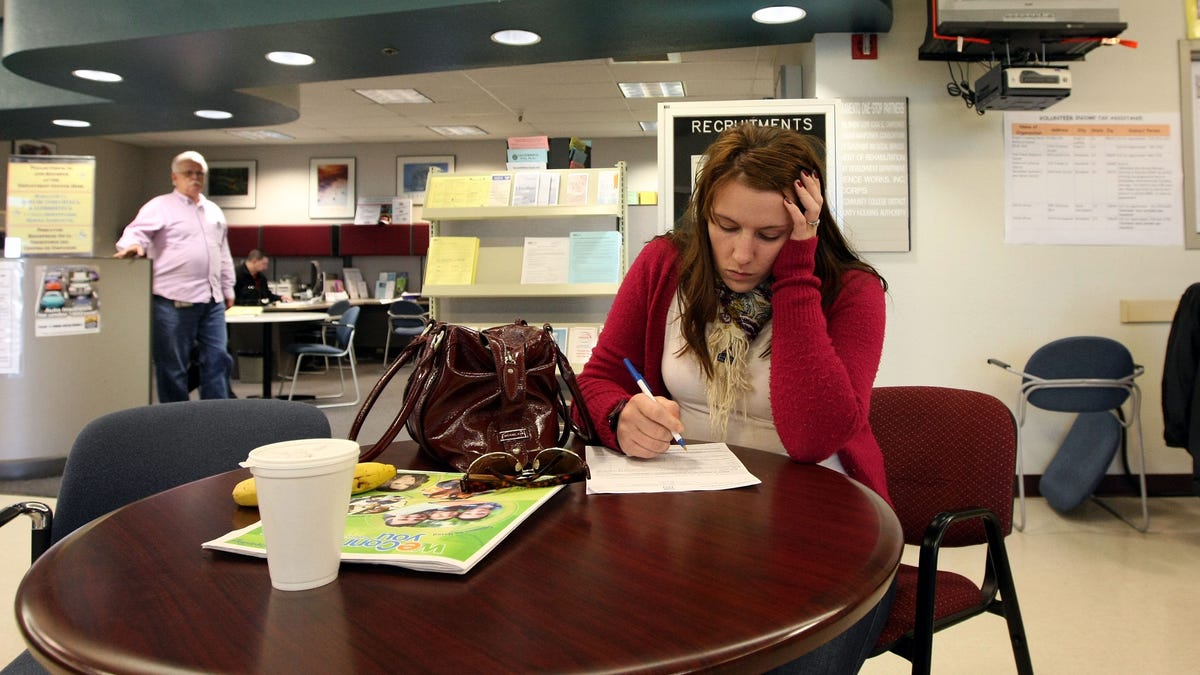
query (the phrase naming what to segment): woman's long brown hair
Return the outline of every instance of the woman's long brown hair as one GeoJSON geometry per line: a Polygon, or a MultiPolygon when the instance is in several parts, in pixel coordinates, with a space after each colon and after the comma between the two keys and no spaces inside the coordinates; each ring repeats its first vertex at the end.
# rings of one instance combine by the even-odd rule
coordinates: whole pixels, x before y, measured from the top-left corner
{"type": "MultiPolygon", "coordinates": [[[[708,377],[712,377],[712,365],[706,342],[706,326],[718,316],[719,302],[716,291],[718,279],[708,228],[715,194],[726,182],[736,180],[755,190],[767,190],[789,195],[794,193],[794,182],[806,170],[820,180],[823,198],[826,190],[824,146],[817,138],[782,128],[744,123],[724,130],[705,152],[694,190],[685,212],[669,236],[679,250],[679,289],[682,299],[682,332],[687,346],[682,351],[696,354],[708,377]]],[[[834,220],[826,197],[821,208],[814,271],[821,283],[822,306],[828,308],[840,292],[842,275],[851,268],[867,272],[878,278],[886,292],[887,284],[880,274],[851,248],[834,220]]]]}

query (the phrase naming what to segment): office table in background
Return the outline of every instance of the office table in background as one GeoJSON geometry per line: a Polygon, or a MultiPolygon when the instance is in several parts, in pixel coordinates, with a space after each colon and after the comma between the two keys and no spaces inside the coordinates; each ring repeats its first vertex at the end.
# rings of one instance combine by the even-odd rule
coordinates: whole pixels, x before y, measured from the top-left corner
{"type": "Polygon", "coordinates": [[[272,389],[275,378],[275,353],[274,327],[281,323],[323,321],[329,317],[327,313],[316,311],[305,312],[283,311],[264,312],[257,314],[226,313],[226,324],[260,324],[262,329],[263,372],[262,377],[262,398],[269,399],[273,397],[272,389]]]}
{"type": "MultiPolygon", "coordinates": [[[[343,564],[336,582],[310,591],[286,592],[271,589],[266,560],[200,549],[203,542],[256,521],[257,511],[234,507],[229,492],[249,472],[239,470],[187,484],[125,507],[83,528],[51,549],[32,566],[18,589],[16,607],[20,629],[37,658],[57,668],[82,671],[209,672],[675,672],[693,670],[760,672],[804,654],[852,625],[883,596],[895,573],[903,547],[900,526],[890,507],[870,490],[834,471],[760,451],[734,450],[763,484],[725,491],[587,496],[582,483],[573,484],[548,501],[466,576],[422,573],[381,565],[343,564]]],[[[401,467],[430,469],[412,442],[395,443],[379,458],[401,467]]]]}

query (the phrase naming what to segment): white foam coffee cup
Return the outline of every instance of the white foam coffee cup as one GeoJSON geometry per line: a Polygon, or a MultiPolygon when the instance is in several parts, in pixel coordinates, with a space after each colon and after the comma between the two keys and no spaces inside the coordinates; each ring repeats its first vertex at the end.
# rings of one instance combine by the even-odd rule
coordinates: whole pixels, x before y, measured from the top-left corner
{"type": "Polygon", "coordinates": [[[248,468],[254,476],[272,586],[284,591],[311,589],[331,582],[337,577],[351,486],[361,447],[354,440],[319,438],[287,441],[261,446],[251,451],[242,466],[248,468]]]}

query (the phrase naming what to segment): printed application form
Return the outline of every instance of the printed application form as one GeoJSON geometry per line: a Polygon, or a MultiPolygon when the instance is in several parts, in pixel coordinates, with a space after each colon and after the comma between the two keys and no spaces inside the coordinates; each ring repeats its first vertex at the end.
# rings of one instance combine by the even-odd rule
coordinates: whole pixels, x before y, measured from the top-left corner
{"type": "Polygon", "coordinates": [[[600,446],[586,446],[586,459],[591,475],[587,482],[587,494],[612,493],[639,493],[720,490],[759,484],[760,480],[750,473],[725,443],[689,444],[687,452],[674,445],[665,455],[651,459],[645,459],[626,456],[600,446]]]}

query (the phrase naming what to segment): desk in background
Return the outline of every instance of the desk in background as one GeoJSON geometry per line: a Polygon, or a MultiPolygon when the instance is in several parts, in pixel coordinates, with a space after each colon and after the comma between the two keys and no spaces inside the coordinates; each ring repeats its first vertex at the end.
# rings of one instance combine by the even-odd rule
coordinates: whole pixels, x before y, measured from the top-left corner
{"type": "MultiPolygon", "coordinates": [[[[58,668],[83,671],[212,672],[676,672],[694,670],[760,672],[803,655],[853,624],[878,602],[894,577],[903,547],[900,526],[890,507],[870,490],[834,471],[764,452],[736,450],[748,469],[763,480],[762,485],[726,491],[627,495],[586,495],[583,484],[570,485],[544,505],[465,576],[415,572],[389,566],[343,564],[336,582],[305,592],[273,591],[265,560],[201,549],[201,543],[257,520],[257,512],[233,506],[230,490],[249,473],[239,470],[181,486],[125,507],[85,527],[51,549],[32,566],[17,591],[16,609],[20,628],[35,657],[58,668]]],[[[401,467],[429,468],[411,442],[393,444],[379,459],[401,467]]]]}
{"type": "Polygon", "coordinates": [[[283,311],[244,313],[246,309],[254,310],[258,308],[241,308],[235,307],[226,311],[226,323],[230,325],[249,324],[259,324],[262,328],[263,375],[262,380],[262,398],[269,399],[273,397],[272,388],[275,378],[275,347],[274,330],[279,323],[317,322],[326,320],[329,315],[323,312],[315,311],[298,312],[294,311],[283,311]]]}

